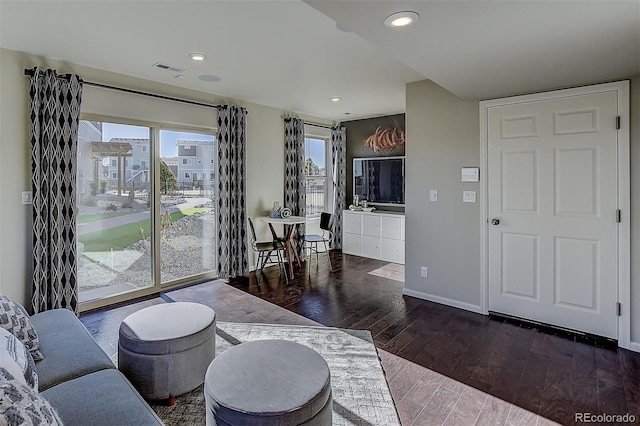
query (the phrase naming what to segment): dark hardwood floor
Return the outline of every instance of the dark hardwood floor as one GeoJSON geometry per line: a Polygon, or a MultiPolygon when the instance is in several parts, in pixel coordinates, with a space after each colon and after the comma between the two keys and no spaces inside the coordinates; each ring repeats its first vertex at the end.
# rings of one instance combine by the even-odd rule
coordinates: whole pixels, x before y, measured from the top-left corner
{"type": "Polygon", "coordinates": [[[334,271],[330,273],[323,258],[317,269],[314,261],[311,274],[301,270],[287,286],[277,268],[268,268],[259,286],[253,273],[247,278],[233,280],[230,285],[327,326],[369,330],[379,348],[562,424],[575,424],[575,413],[608,414],[633,414],[640,423],[640,355],[599,341],[585,339],[482,315],[402,295],[403,283],[372,275],[368,273],[388,263],[332,252],[334,271]]]}

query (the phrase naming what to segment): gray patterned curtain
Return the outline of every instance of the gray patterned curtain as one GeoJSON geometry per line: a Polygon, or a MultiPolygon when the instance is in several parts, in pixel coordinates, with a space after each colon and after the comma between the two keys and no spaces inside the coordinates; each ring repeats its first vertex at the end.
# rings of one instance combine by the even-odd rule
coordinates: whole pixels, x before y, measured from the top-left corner
{"type": "Polygon", "coordinates": [[[76,188],[77,142],[83,81],[76,75],[58,76],[54,70],[41,71],[36,67],[30,77],[30,130],[33,206],[33,268],[32,305],[35,313],[57,308],[66,308],[78,314],[78,301],[75,192],[76,188]]]}
{"type": "MultiPolygon", "coordinates": [[[[284,118],[285,169],[285,193],[284,206],[290,208],[294,216],[306,216],[306,201],[305,172],[304,168],[305,158],[304,148],[305,144],[304,123],[302,119],[296,118],[284,118]]],[[[297,225],[296,246],[300,257],[304,258],[304,246],[305,224],[297,225]]]]}
{"type": "Polygon", "coordinates": [[[331,243],[331,247],[335,249],[342,249],[342,213],[346,206],[346,128],[342,126],[340,127],[335,127],[331,129],[332,163],[333,173],[332,172],[333,186],[334,211],[335,217],[331,243]]]}
{"type": "Polygon", "coordinates": [[[217,240],[218,278],[233,278],[247,274],[249,270],[247,238],[246,189],[245,181],[246,177],[246,118],[247,112],[245,108],[225,105],[218,108],[218,149],[216,197],[217,208],[216,212],[218,236],[217,240]]]}

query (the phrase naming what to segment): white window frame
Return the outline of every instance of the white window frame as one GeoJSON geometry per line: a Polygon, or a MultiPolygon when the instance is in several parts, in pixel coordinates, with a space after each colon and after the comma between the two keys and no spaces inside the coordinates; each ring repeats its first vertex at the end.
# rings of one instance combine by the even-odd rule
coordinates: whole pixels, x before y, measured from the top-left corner
{"type": "MultiPolygon", "coordinates": [[[[332,211],[329,183],[332,182],[331,177],[331,173],[332,167],[330,167],[331,163],[331,157],[330,153],[331,147],[331,141],[330,136],[317,134],[312,131],[308,131],[305,125],[305,139],[309,139],[322,140],[325,142],[325,176],[315,176],[305,175],[305,188],[308,181],[324,180],[324,186],[325,190],[324,195],[324,211],[332,211]]],[[[311,214],[307,213],[305,217],[312,218],[319,218],[321,213],[315,213],[311,214]]],[[[305,163],[307,156],[305,152],[305,163]]],[[[305,148],[306,146],[306,140],[305,141],[305,148]]]]}

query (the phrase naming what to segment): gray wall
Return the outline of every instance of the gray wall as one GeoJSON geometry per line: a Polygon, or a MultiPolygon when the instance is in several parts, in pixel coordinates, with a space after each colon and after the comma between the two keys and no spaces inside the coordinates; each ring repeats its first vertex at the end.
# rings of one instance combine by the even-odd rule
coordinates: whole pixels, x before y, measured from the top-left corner
{"type": "MultiPolygon", "coordinates": [[[[479,183],[461,183],[461,167],[479,166],[479,102],[460,99],[431,81],[427,80],[408,84],[406,91],[406,208],[405,294],[416,296],[476,311],[480,310],[481,299],[480,284],[480,203],[462,203],[463,190],[479,191],[479,183]],[[429,202],[429,192],[432,188],[438,190],[438,202],[429,202]],[[421,266],[428,266],[428,278],[421,278],[421,266]]],[[[479,171],[482,180],[484,170],[479,171]]]]}

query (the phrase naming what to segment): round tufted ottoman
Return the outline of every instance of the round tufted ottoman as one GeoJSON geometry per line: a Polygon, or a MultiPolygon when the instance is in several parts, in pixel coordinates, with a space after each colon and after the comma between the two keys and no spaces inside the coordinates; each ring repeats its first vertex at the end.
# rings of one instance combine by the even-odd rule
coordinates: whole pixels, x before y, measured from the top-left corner
{"type": "Polygon", "coordinates": [[[215,356],[215,311],[202,304],[187,302],[176,302],[156,305],[145,308],[130,315],[124,319],[119,328],[118,359],[118,368],[131,382],[144,398],[152,400],[169,399],[169,403],[173,405],[174,397],[194,389],[203,383],[207,368],[215,356]]]}
{"type": "Polygon", "coordinates": [[[210,365],[206,374],[204,390],[206,402],[206,425],[276,425],[280,426],[297,425],[332,425],[332,402],[329,367],[321,355],[304,345],[284,340],[259,340],[240,344],[221,353],[210,365]]]}

